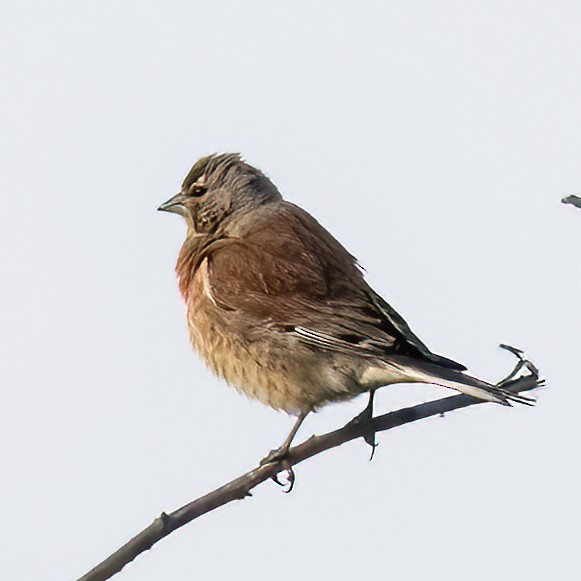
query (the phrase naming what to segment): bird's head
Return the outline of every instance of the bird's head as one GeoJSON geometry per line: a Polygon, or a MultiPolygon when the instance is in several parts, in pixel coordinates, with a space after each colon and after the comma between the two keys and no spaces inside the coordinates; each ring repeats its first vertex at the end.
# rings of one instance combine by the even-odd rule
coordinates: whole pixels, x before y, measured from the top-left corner
{"type": "Polygon", "coordinates": [[[162,204],[157,210],[175,213],[184,217],[191,233],[197,235],[208,235],[231,229],[251,211],[269,202],[280,200],[281,196],[277,189],[264,174],[246,163],[239,154],[224,153],[209,155],[198,160],[184,179],[180,192],[162,204]]]}

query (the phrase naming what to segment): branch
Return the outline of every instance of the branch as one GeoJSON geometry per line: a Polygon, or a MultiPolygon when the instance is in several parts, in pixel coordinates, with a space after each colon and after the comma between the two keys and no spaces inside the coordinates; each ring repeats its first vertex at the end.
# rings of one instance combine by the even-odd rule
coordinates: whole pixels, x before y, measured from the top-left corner
{"type": "Polygon", "coordinates": [[[561,203],[568,204],[581,208],[581,197],[571,194],[561,199],[561,203]]]}
{"type": "MultiPolygon", "coordinates": [[[[77,581],[104,581],[118,572],[141,553],[151,548],[154,544],[174,531],[195,519],[213,510],[230,502],[252,496],[250,491],[258,485],[270,479],[276,479],[277,474],[320,453],[373,432],[381,432],[422,419],[443,414],[454,410],[484,403],[484,401],[467,395],[457,395],[391,412],[374,418],[366,422],[351,422],[339,429],[320,436],[313,436],[301,444],[290,449],[288,455],[284,460],[259,466],[211,492],[191,502],[169,514],[163,513],[146,528],[77,581]]],[[[531,390],[543,384],[536,373],[529,368],[532,374],[503,383],[503,388],[515,393],[531,390]]]]}

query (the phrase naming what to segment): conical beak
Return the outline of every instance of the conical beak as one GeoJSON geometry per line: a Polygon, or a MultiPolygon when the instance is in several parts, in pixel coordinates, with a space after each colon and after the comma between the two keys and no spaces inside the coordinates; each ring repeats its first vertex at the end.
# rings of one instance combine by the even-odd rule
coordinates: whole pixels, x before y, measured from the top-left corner
{"type": "Polygon", "coordinates": [[[182,214],[184,209],[183,202],[187,197],[181,193],[179,193],[174,196],[162,204],[158,207],[158,211],[172,212],[173,213],[182,214]]]}

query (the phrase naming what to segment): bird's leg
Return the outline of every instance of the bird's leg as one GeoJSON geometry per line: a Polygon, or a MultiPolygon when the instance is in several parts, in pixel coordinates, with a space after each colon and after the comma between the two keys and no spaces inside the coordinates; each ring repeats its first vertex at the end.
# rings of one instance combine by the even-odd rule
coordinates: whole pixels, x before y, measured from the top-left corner
{"type": "Polygon", "coordinates": [[[290,446],[300,427],[309,412],[301,412],[291,430],[281,446],[277,449],[271,450],[269,454],[261,460],[260,465],[269,464],[267,463],[277,462],[283,459],[287,456],[290,446]]]}
{"type": "Polygon", "coordinates": [[[368,403],[364,410],[357,416],[353,419],[351,423],[366,423],[370,429],[363,435],[363,437],[366,443],[370,445],[372,449],[370,458],[370,462],[373,459],[376,447],[377,447],[375,430],[374,432],[372,423],[373,415],[373,405],[375,393],[375,389],[371,389],[368,403]]]}

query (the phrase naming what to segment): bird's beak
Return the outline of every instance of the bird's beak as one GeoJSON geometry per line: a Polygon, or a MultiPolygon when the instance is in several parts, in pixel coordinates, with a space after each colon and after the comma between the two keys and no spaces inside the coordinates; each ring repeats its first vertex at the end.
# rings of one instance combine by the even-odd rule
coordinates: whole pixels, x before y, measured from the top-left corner
{"type": "Polygon", "coordinates": [[[171,213],[182,214],[184,209],[183,202],[187,197],[181,193],[179,193],[174,196],[162,204],[158,207],[158,211],[173,212],[171,213]]]}

